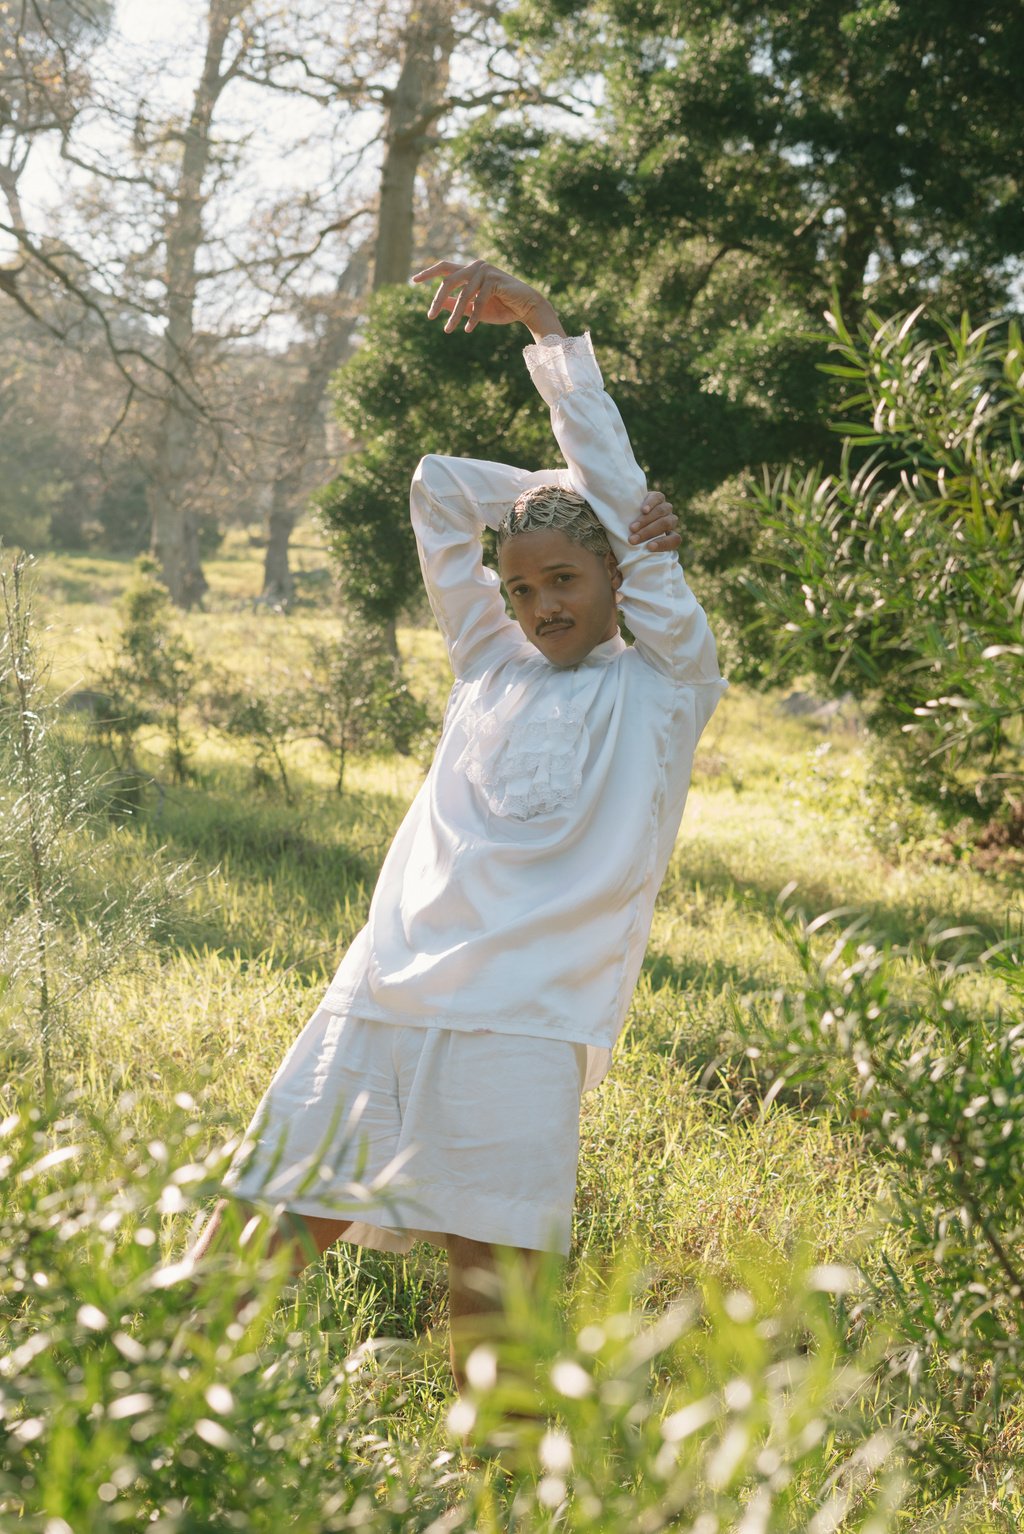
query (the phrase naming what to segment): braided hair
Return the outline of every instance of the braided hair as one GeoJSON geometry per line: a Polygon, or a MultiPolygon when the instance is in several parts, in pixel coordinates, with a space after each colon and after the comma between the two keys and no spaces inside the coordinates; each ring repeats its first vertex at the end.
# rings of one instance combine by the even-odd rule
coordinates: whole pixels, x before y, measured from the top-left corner
{"type": "Polygon", "coordinates": [[[571,541],[600,556],[612,551],[605,529],[589,503],[573,490],[556,485],[541,485],[525,491],[502,519],[497,530],[498,549],[513,537],[530,532],[549,529],[563,532],[571,541]]]}

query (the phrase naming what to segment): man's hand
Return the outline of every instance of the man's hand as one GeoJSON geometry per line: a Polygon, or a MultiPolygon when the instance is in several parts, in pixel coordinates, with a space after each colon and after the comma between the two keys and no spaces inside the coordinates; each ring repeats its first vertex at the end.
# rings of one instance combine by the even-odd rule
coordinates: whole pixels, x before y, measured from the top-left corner
{"type": "MultiPolygon", "coordinates": [[[[442,260],[413,275],[413,282],[420,283],[441,279],[426,317],[431,320],[446,312],[445,333],[452,333],[464,319],[466,332],[470,332],[479,324],[505,324],[521,322],[527,325],[536,340],[551,334],[564,337],[565,333],[552,306],[535,288],[487,262],[477,261],[464,265],[442,260]]],[[[680,546],[681,539],[672,506],[660,492],[652,491],[647,494],[635,520],[631,524],[630,543],[644,545],[653,552],[674,550],[680,546]]]]}
{"type": "Polygon", "coordinates": [[[464,318],[466,332],[471,332],[479,323],[494,324],[525,323],[537,341],[549,334],[565,337],[565,333],[551,304],[535,288],[485,261],[475,261],[466,265],[443,261],[434,264],[414,275],[412,280],[417,283],[440,279],[440,284],[429,307],[427,318],[434,319],[446,310],[450,312],[444,326],[445,333],[452,333],[464,318]]]}
{"type": "Polygon", "coordinates": [[[658,491],[649,491],[645,498],[636,519],[631,524],[630,543],[637,544],[642,543],[651,551],[665,551],[677,549],[682,541],[678,530],[678,518],[674,515],[671,503],[658,491]]]}

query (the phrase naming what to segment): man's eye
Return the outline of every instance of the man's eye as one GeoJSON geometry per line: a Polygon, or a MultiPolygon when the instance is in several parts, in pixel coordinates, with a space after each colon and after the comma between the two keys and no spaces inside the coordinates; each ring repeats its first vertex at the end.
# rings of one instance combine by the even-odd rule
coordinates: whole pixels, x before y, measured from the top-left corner
{"type": "Polygon", "coordinates": [[[510,595],[514,597],[520,597],[526,595],[527,588],[520,586],[512,589],[510,595]]]}
{"type": "Polygon", "coordinates": [[[560,573],[557,578],[558,581],[567,582],[571,581],[573,578],[572,574],[568,573],[560,573]]]}

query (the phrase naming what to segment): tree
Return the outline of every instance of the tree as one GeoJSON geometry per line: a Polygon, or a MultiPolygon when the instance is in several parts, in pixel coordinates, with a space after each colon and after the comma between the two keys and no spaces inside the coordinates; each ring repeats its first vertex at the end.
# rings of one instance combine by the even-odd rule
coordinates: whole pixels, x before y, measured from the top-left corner
{"type": "MultiPolygon", "coordinates": [[[[825,428],[832,390],[817,369],[815,333],[833,287],[851,324],[868,301],[879,313],[930,296],[938,303],[984,314],[1005,305],[1024,249],[1024,206],[1014,59],[1024,44],[1024,14],[988,0],[973,8],[923,4],[852,6],[845,0],[766,4],[564,0],[543,7],[530,0],[512,18],[520,45],[544,57],[550,93],[598,78],[603,89],[586,134],[568,138],[541,118],[493,116],[479,120],[462,140],[460,161],[488,215],[483,232],[488,254],[544,285],[592,326],[643,465],[683,512],[688,539],[681,553],[701,594],[731,599],[759,536],[754,512],[741,513],[743,482],[765,462],[835,462],[836,444],[825,428]]],[[[731,674],[758,676],[763,662],[730,642],[750,612],[742,608],[726,624],[731,674]]],[[[508,414],[511,402],[499,381],[493,394],[492,420],[508,414]]]]}
{"type": "MultiPolygon", "coordinates": [[[[461,8],[451,0],[411,0],[391,28],[378,26],[372,44],[364,37],[358,55],[373,62],[362,76],[341,70],[337,51],[329,48],[319,76],[329,101],[332,91],[346,97],[361,93],[379,103],[383,116],[380,132],[383,154],[377,188],[372,278],[363,300],[389,286],[406,283],[410,275],[425,172],[441,142],[438,123],[453,112],[470,113],[500,101],[539,99],[537,83],[511,83],[501,74],[502,35],[497,23],[501,11],[477,1],[461,8]],[[451,62],[459,53],[462,79],[457,95],[449,86],[451,62]]],[[[326,306],[325,322],[309,353],[308,371],[298,386],[290,415],[292,444],[308,441],[309,425],[330,376],[348,353],[355,327],[351,308],[326,306]]],[[[295,454],[282,458],[282,472],[274,477],[263,594],[287,600],[291,592],[286,543],[297,514],[296,491],[302,477],[295,454]]],[[[428,194],[428,248],[454,221],[428,194]]],[[[337,299],[354,293],[366,247],[356,251],[338,282],[337,299]]],[[[395,611],[377,606],[375,621],[382,622],[396,656],[395,611]]],[[[357,443],[362,435],[361,422],[349,422],[350,437],[357,443]]],[[[268,54],[266,68],[279,68],[288,58],[268,54]]],[[[372,477],[366,483],[372,500],[374,494],[372,477]]]]}
{"type": "Polygon", "coordinates": [[[187,609],[200,599],[207,586],[200,562],[196,517],[188,499],[188,483],[195,443],[197,395],[193,381],[195,376],[197,259],[203,240],[203,214],[209,195],[208,177],[216,162],[213,118],[219,100],[244,57],[247,46],[244,31],[231,42],[247,0],[210,0],[203,63],[182,137],[182,154],[162,218],[166,302],[163,369],[166,385],[157,420],[148,493],[152,519],[152,548],[174,602],[187,609]]]}
{"type": "Polygon", "coordinates": [[[369,623],[394,624],[403,612],[416,608],[422,601],[422,579],[408,511],[409,484],[419,456],[433,451],[544,466],[552,457],[549,428],[519,355],[522,341],[513,328],[481,327],[455,348],[439,327],[425,324],[423,292],[391,287],[376,294],[359,350],[337,377],[335,401],[341,427],[361,440],[361,448],[345,457],[338,477],[317,496],[346,597],[369,623]]]}
{"type": "MultiPolygon", "coordinates": [[[[10,222],[4,231],[15,236],[28,232],[19,186],[33,148],[39,140],[55,133],[66,139],[91,97],[89,59],[109,30],[113,7],[110,0],[6,0],[0,6],[0,189],[10,222]]],[[[21,291],[17,280],[25,262],[17,257],[4,268],[2,286],[6,296],[31,312],[31,300],[21,291]]]]}
{"type": "Polygon", "coordinates": [[[596,145],[561,145],[551,134],[505,131],[481,165],[481,183],[499,199],[500,229],[513,212],[524,249],[547,256],[564,218],[592,255],[613,204],[638,262],[646,262],[667,241],[705,240],[715,252],[749,254],[777,268],[771,291],[792,291],[800,300],[837,289],[842,310],[851,315],[866,284],[875,305],[902,301],[930,284],[986,310],[1004,298],[1010,266],[1024,251],[1018,84],[1014,62],[1024,41],[1024,15],[990,0],[968,8],[910,3],[856,7],[843,0],[698,5],[672,0],[653,6],[634,0],[569,0],[552,8],[526,4],[517,13],[522,41],[547,49],[549,70],[570,78],[593,68],[604,72],[606,93],[596,145]]]}
{"type": "MultiPolygon", "coordinates": [[[[121,377],[122,397],[111,410],[110,431],[119,431],[141,408],[149,412],[142,459],[152,525],[152,546],[173,599],[184,607],[200,599],[204,588],[199,541],[204,482],[226,458],[246,461],[247,399],[232,395],[231,351],[322,283],[326,261],[335,267],[349,221],[333,208],[340,182],[338,167],[312,162],[316,189],[294,184],[277,203],[239,197],[238,178],[246,174],[254,94],[280,82],[245,66],[262,61],[283,17],[263,0],[207,0],[190,101],[177,100],[167,61],[142,61],[116,33],[101,60],[102,88],[88,96],[89,112],[19,112],[8,120],[9,160],[20,173],[33,149],[47,134],[56,140],[68,171],[64,198],[32,228],[27,227],[12,175],[4,183],[10,215],[3,228],[19,242],[19,278],[5,289],[41,327],[74,346],[85,315],[101,327],[121,377]],[[223,102],[231,89],[235,116],[227,121],[223,102]]],[[[301,59],[310,39],[311,5],[298,5],[286,17],[294,57],[301,59]]],[[[344,95],[337,95],[330,127],[339,129],[344,95]]],[[[309,147],[306,127],[285,148],[309,147]]],[[[46,55],[39,71],[56,68],[46,55]]]]}

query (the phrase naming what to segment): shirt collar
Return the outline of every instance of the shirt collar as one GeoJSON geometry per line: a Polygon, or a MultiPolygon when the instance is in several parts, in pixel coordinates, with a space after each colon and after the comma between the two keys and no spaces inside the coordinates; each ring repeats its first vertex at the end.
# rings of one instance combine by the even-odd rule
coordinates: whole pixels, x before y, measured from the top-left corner
{"type": "Polygon", "coordinates": [[[611,638],[602,642],[593,648],[587,655],[580,664],[585,666],[598,665],[605,665],[615,660],[619,654],[627,648],[621,634],[616,634],[611,638]]]}

